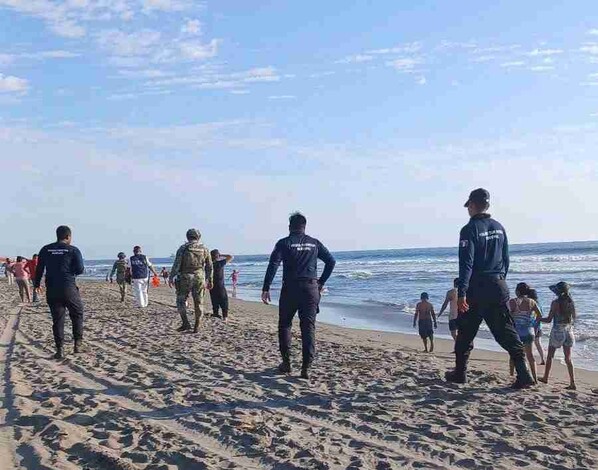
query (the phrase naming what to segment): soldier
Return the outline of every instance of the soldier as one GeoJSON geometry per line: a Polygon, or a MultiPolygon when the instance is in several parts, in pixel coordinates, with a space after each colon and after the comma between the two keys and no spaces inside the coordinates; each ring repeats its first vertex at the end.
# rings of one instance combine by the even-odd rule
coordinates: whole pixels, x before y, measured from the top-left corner
{"type": "Polygon", "coordinates": [[[126,275],[128,266],[125,253],[120,251],[117,256],[118,259],[114,262],[112,270],[110,274],[110,281],[112,284],[114,275],[116,272],[116,281],[119,287],[120,292],[121,296],[121,302],[124,302],[127,289],[126,275]]]}
{"type": "Polygon", "coordinates": [[[283,283],[280,296],[279,307],[279,322],[278,326],[280,351],[282,358],[282,362],[278,369],[283,373],[291,373],[290,355],[291,349],[291,331],[293,318],[298,311],[300,321],[303,359],[301,377],[305,379],[309,378],[308,371],[313,361],[315,353],[315,323],[320,301],[320,294],[336,263],[334,258],[323,244],[318,240],[306,235],[305,231],[307,222],[306,218],[300,213],[293,213],[289,219],[289,236],[278,241],[271,255],[264,281],[262,292],[262,300],[266,305],[271,302],[270,287],[281,262],[283,263],[283,283]],[[317,259],[323,260],[325,266],[319,280],[317,274],[317,259]]]}
{"type": "Polygon", "coordinates": [[[169,287],[173,286],[175,278],[178,278],[177,301],[177,307],[182,320],[182,324],[178,331],[185,331],[191,328],[187,315],[186,303],[190,293],[194,302],[195,314],[194,333],[198,332],[199,324],[204,312],[204,300],[206,288],[211,291],[213,279],[213,266],[209,250],[200,242],[201,234],[197,229],[188,229],[186,236],[188,241],[178,249],[169,277],[169,287]]]}

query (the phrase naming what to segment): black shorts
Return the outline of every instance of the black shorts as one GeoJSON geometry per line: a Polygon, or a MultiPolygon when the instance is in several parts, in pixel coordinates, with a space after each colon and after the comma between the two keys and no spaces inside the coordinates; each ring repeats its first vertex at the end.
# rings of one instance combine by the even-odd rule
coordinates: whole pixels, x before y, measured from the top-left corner
{"type": "Polygon", "coordinates": [[[432,320],[425,320],[423,321],[419,321],[419,334],[422,339],[427,338],[433,338],[434,334],[433,324],[432,320]]]}
{"type": "Polygon", "coordinates": [[[458,326],[458,319],[451,319],[453,320],[449,320],[449,330],[452,331],[457,331],[459,327],[458,326]]]}

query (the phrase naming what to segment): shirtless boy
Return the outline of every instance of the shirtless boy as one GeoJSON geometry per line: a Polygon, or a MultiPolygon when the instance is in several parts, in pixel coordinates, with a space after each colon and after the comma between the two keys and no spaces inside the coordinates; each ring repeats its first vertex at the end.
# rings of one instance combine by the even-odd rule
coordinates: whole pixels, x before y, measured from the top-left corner
{"type": "Polygon", "coordinates": [[[429,301],[429,295],[425,292],[420,295],[421,301],[417,304],[413,322],[413,328],[418,322],[419,334],[423,341],[424,347],[424,352],[433,352],[434,348],[434,329],[438,327],[433,305],[429,301]],[[428,350],[428,338],[430,341],[430,349],[428,350]]]}
{"type": "Polygon", "coordinates": [[[458,327],[458,308],[457,303],[458,297],[457,293],[458,277],[454,281],[454,287],[447,292],[445,300],[439,313],[438,318],[443,314],[447,307],[450,305],[449,312],[449,329],[452,337],[455,341],[457,337],[458,327]]]}

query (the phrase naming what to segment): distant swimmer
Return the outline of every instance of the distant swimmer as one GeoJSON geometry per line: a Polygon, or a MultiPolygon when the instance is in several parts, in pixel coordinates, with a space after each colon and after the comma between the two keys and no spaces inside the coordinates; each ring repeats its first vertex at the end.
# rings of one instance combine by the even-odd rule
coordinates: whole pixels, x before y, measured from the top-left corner
{"type": "Polygon", "coordinates": [[[283,277],[279,305],[279,318],[278,327],[280,352],[283,360],[278,369],[284,373],[291,373],[291,338],[292,320],[298,311],[300,322],[303,360],[301,378],[309,379],[309,369],[314,359],[315,353],[315,323],[320,300],[321,291],[329,278],[335,266],[335,260],[327,248],[318,240],[305,234],[307,219],[300,213],[293,213],[289,220],[289,236],[278,241],[270,257],[262,291],[262,301],[266,304],[271,303],[270,288],[281,262],[283,263],[283,277]],[[323,260],[325,267],[319,280],[317,274],[317,259],[323,260]]]}
{"type": "Polygon", "coordinates": [[[449,311],[449,330],[454,340],[456,340],[457,336],[458,326],[458,299],[457,288],[459,279],[457,277],[454,281],[454,288],[449,290],[446,295],[445,300],[437,317],[440,318],[448,306],[450,306],[449,311]]]}
{"type": "Polygon", "coordinates": [[[198,332],[200,322],[204,315],[204,301],[206,289],[211,290],[213,281],[213,267],[212,260],[209,250],[200,242],[202,234],[196,229],[189,229],[186,234],[187,242],[178,249],[175,258],[169,277],[169,286],[172,287],[177,278],[177,308],[182,320],[182,324],[178,331],[185,331],[191,329],[187,314],[187,300],[190,294],[193,299],[195,312],[194,333],[198,332]]]}
{"type": "Polygon", "coordinates": [[[236,297],[237,293],[237,288],[239,277],[239,271],[235,269],[234,269],[230,276],[230,278],[232,282],[232,288],[233,286],[232,293],[233,297],[236,297]]]}
{"type": "Polygon", "coordinates": [[[550,286],[550,290],[558,297],[552,303],[548,317],[540,320],[545,323],[553,323],[549,341],[549,345],[544,377],[539,379],[542,383],[548,383],[551,369],[556,349],[563,348],[564,356],[570,380],[570,384],[567,388],[571,390],[576,390],[574,367],[571,355],[572,349],[575,344],[575,338],[573,330],[573,326],[576,319],[576,311],[575,304],[570,294],[570,286],[565,282],[560,282],[555,285],[550,286]]]}
{"type": "Polygon", "coordinates": [[[55,359],[62,359],[64,355],[63,349],[64,343],[64,325],[66,310],[68,310],[72,323],[74,342],[74,353],[83,352],[83,321],[84,309],[76,282],[76,277],[84,272],[83,258],[79,249],[72,245],[72,236],[71,229],[66,226],[59,226],[56,230],[57,242],[44,246],[39,253],[34,285],[35,289],[39,289],[42,278],[46,273],[46,296],[53,320],[53,332],[56,348],[55,359]]]}
{"type": "Polygon", "coordinates": [[[468,359],[481,322],[485,321],[497,342],[508,352],[514,363],[518,375],[513,387],[517,389],[530,387],[534,382],[527,367],[523,346],[508,311],[509,291],[505,280],[509,269],[509,249],[506,231],[502,225],[493,219],[488,213],[490,194],[482,188],[472,191],[465,205],[471,218],[469,222],[460,232],[459,251],[459,272],[458,293],[459,327],[455,345],[456,365],[455,369],[445,374],[447,381],[465,384],[468,359]]]}
{"type": "Polygon", "coordinates": [[[146,308],[149,303],[149,293],[148,295],[150,271],[157,277],[157,272],[147,256],[143,254],[140,246],[135,246],[133,250],[134,255],[130,259],[131,272],[133,293],[137,303],[137,306],[141,308],[146,308]]]}
{"type": "Polygon", "coordinates": [[[13,274],[17,284],[21,301],[21,302],[31,303],[31,298],[29,282],[31,275],[28,265],[27,260],[21,256],[17,256],[16,262],[11,265],[10,269],[12,274],[13,274]]]}
{"type": "Polygon", "coordinates": [[[219,311],[222,310],[222,318],[225,322],[228,316],[229,306],[227,290],[225,286],[224,269],[226,265],[231,262],[235,258],[231,255],[221,255],[218,249],[211,250],[211,256],[213,267],[213,286],[210,292],[211,301],[213,309],[213,317],[220,318],[219,311]]]}
{"type": "MultiPolygon", "coordinates": [[[[535,338],[534,325],[538,317],[542,317],[541,311],[533,298],[533,290],[525,283],[519,283],[516,287],[516,298],[509,300],[509,310],[519,337],[524,346],[524,350],[530,367],[532,376],[535,382],[537,381],[536,367],[533,352],[533,343],[535,338]]],[[[511,359],[510,364],[511,375],[513,375],[514,369],[514,364],[511,359]]]]}
{"type": "Polygon", "coordinates": [[[127,272],[127,268],[130,268],[126,258],[125,252],[121,252],[117,254],[117,259],[114,263],[109,277],[112,284],[115,272],[116,274],[116,281],[119,288],[121,298],[121,302],[124,302],[127,290],[127,282],[126,278],[127,272]]]}
{"type": "Polygon", "coordinates": [[[416,306],[413,323],[414,328],[418,323],[419,334],[423,342],[425,352],[434,352],[434,330],[438,327],[433,305],[429,301],[429,295],[425,292],[420,295],[421,301],[416,306]],[[428,338],[430,341],[430,348],[428,351],[428,338]]]}

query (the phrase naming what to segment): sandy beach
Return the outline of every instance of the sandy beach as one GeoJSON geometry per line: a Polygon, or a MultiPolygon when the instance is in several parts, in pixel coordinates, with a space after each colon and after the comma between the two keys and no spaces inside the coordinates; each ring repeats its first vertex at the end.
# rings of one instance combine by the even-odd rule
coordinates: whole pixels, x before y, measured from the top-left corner
{"type": "MultiPolygon", "coordinates": [[[[446,384],[440,377],[452,365],[451,342],[438,340],[435,354],[422,354],[419,337],[318,325],[318,357],[309,383],[298,378],[298,372],[284,377],[275,371],[279,361],[276,333],[277,309],[256,303],[232,300],[230,323],[208,318],[197,335],[176,333],[179,322],[172,291],[165,287],[150,290],[151,305],[145,310],[134,309],[131,297],[120,304],[116,285],[97,282],[79,283],[86,308],[85,338],[89,351],[74,356],[69,333],[64,361],[51,360],[54,351],[48,307],[44,304],[20,306],[15,288],[0,283],[0,366],[2,370],[0,429],[0,468],[53,469],[193,469],[312,468],[316,469],[461,468],[598,468],[598,373],[578,371],[578,391],[565,391],[565,369],[557,363],[552,384],[521,392],[510,391],[506,355],[476,350],[472,356],[470,382],[466,385],[446,384]]],[[[299,368],[299,337],[294,343],[295,369],[299,368]]]]}

